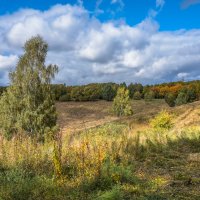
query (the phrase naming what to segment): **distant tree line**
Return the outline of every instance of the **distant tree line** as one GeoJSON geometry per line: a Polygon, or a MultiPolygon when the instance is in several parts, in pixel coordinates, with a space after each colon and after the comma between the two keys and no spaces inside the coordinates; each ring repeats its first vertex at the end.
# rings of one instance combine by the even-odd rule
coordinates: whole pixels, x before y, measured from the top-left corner
{"type": "Polygon", "coordinates": [[[6,89],[6,87],[0,87],[0,95],[4,94],[3,93],[6,89]]]}
{"type": "MultiPolygon", "coordinates": [[[[116,95],[119,87],[123,87],[129,90],[130,99],[138,100],[143,99],[147,100],[158,99],[164,99],[168,105],[172,107],[176,105],[180,105],[195,101],[200,99],[200,82],[198,79],[197,81],[183,82],[184,81],[165,83],[153,85],[147,85],[143,86],[142,84],[138,83],[131,83],[128,85],[125,83],[118,84],[110,82],[111,83],[94,83],[86,85],[76,86],[67,86],[64,84],[56,84],[52,85],[52,90],[55,96],[56,101],[62,101],[60,102],[71,101],[90,101],[103,100],[112,101],[116,95]]],[[[5,89],[5,87],[0,87],[0,95],[5,89]]]]}

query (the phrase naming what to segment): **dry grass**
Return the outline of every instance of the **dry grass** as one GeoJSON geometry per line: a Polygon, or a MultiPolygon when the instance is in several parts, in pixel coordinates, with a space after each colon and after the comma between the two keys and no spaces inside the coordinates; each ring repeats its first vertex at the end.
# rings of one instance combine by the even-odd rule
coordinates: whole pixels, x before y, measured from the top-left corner
{"type": "Polygon", "coordinates": [[[56,143],[51,141],[44,143],[39,143],[26,136],[19,136],[10,141],[0,137],[0,199],[89,199],[136,199],[140,200],[145,199],[153,199],[162,200],[167,199],[172,200],[176,199],[181,200],[200,199],[200,183],[199,162],[198,158],[200,150],[200,127],[192,127],[178,128],[183,124],[187,123],[193,125],[197,122],[196,118],[200,102],[198,102],[174,108],[168,108],[162,99],[149,102],[139,101],[133,101],[132,105],[135,112],[133,116],[129,118],[118,119],[109,114],[109,110],[111,106],[111,102],[98,101],[100,102],[68,103],[57,104],[59,112],[59,123],[75,129],[86,129],[77,137],[74,135],[60,134],[56,143]],[[169,131],[159,132],[157,130],[147,129],[149,119],[162,109],[167,109],[175,114],[174,121],[179,124],[169,131]],[[97,128],[88,129],[90,125],[97,126],[114,120],[116,121],[97,128]],[[83,120],[86,121],[83,125],[79,125],[83,120]],[[182,132],[177,134],[178,129],[182,132]],[[138,132],[140,130],[140,134],[134,134],[138,132]],[[104,123],[103,119],[108,120],[104,123]],[[80,111],[80,115],[76,114],[80,111]]]}
{"type": "Polygon", "coordinates": [[[87,102],[67,102],[59,103],[61,102],[56,103],[57,110],[58,114],[58,120],[59,126],[63,128],[64,132],[68,132],[69,130],[72,132],[79,131],[99,126],[109,122],[121,120],[130,121],[145,122],[163,109],[167,109],[168,107],[164,100],[157,100],[146,102],[143,100],[138,101],[132,101],[132,105],[134,113],[132,117],[126,118],[119,118],[112,115],[111,110],[112,102],[103,101],[87,102]]]}
{"type": "Polygon", "coordinates": [[[148,128],[148,122],[158,113],[162,110],[167,110],[175,115],[175,125],[174,130],[178,130],[186,126],[196,125],[200,124],[200,110],[199,112],[200,105],[200,101],[185,105],[177,107],[171,108],[166,104],[164,100],[155,100],[147,102],[143,100],[132,100],[132,106],[134,113],[131,117],[118,118],[112,115],[111,110],[112,102],[103,101],[87,102],[65,102],[61,103],[59,102],[56,104],[58,113],[58,122],[64,133],[73,133],[77,132],[91,128],[97,127],[110,122],[117,121],[123,121],[129,124],[129,125],[135,132],[143,130],[148,128]]]}

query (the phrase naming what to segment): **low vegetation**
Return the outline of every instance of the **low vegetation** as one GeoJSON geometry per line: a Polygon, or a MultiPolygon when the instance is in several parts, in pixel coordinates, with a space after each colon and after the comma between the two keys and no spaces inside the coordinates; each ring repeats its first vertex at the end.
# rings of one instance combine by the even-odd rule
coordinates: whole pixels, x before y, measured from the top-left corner
{"type": "Polygon", "coordinates": [[[38,143],[28,136],[24,135],[19,135],[9,141],[1,136],[0,149],[0,199],[106,199],[181,199],[199,199],[200,195],[199,188],[200,184],[199,161],[191,161],[187,157],[200,152],[200,131],[199,127],[193,127],[181,130],[181,134],[175,131],[164,130],[161,134],[154,128],[141,131],[137,133],[126,124],[116,123],[111,123],[101,127],[84,131],[76,135],[66,135],[58,134],[55,142],[38,143]]]}

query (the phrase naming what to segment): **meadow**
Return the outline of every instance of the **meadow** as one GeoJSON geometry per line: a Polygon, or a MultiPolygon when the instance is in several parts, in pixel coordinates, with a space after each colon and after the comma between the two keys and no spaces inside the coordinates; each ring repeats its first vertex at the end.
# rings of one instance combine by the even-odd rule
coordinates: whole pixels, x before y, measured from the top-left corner
{"type": "Polygon", "coordinates": [[[152,101],[136,100],[131,101],[131,105],[133,109],[133,115],[128,117],[117,117],[112,115],[111,110],[112,102],[101,101],[87,102],[70,102],[56,103],[58,115],[58,123],[61,128],[56,136],[56,140],[47,140],[43,143],[36,140],[22,133],[15,136],[10,140],[0,136],[0,200],[6,200],[13,199],[17,200],[38,199],[60,200],[67,199],[128,200],[136,199],[141,200],[177,200],[200,200],[200,116],[200,101],[171,108],[162,100],[157,99],[152,101]],[[162,110],[166,110],[170,116],[171,123],[169,127],[159,128],[152,127],[149,121],[155,118],[162,110]]]}

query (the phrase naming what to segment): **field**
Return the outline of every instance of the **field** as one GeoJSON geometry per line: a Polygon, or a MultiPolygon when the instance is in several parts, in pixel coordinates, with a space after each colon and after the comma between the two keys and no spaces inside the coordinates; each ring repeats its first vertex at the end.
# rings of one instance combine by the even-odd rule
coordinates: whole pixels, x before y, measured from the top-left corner
{"type": "Polygon", "coordinates": [[[97,127],[104,124],[111,122],[118,121],[122,121],[126,122],[131,126],[140,130],[140,128],[148,127],[148,121],[152,118],[158,113],[163,110],[167,110],[172,113],[176,115],[176,128],[181,127],[188,125],[196,125],[200,124],[200,120],[198,116],[200,106],[200,102],[196,102],[189,104],[173,108],[171,108],[167,105],[163,99],[157,99],[150,101],[139,100],[134,100],[131,102],[132,106],[134,112],[132,116],[130,117],[119,118],[113,115],[111,111],[112,103],[107,101],[83,102],[66,102],[60,103],[59,101],[56,105],[58,114],[58,123],[64,133],[72,133],[82,131],[86,129],[97,127]]]}
{"type": "Polygon", "coordinates": [[[51,199],[62,199],[117,200],[200,200],[200,172],[199,168],[200,162],[200,102],[193,103],[173,108],[168,107],[163,100],[159,100],[145,101],[141,100],[139,101],[132,101],[132,105],[134,112],[133,116],[118,118],[112,115],[111,110],[112,102],[101,101],[91,102],[75,102],[57,103],[58,120],[61,130],[56,143],[48,142],[44,143],[37,143],[26,136],[22,135],[10,141],[1,138],[0,143],[0,200],[15,199],[51,199]],[[171,114],[173,125],[170,129],[164,130],[151,128],[148,121],[154,117],[163,110],[167,110],[171,114]]]}

